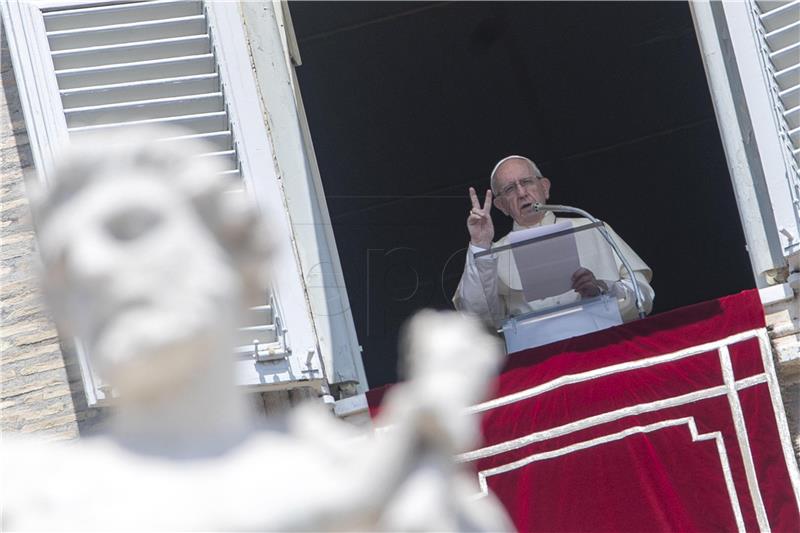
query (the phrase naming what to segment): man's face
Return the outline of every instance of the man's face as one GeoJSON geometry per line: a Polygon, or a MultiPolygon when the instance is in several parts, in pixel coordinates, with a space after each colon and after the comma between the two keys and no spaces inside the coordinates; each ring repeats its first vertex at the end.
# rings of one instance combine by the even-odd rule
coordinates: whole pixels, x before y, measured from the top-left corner
{"type": "Polygon", "coordinates": [[[533,168],[525,161],[521,159],[510,159],[502,164],[496,172],[496,191],[495,206],[505,214],[512,217],[517,224],[524,226],[531,226],[540,222],[545,214],[532,211],[532,206],[536,203],[545,203],[549,197],[550,183],[547,178],[538,178],[533,168]]]}
{"type": "Polygon", "coordinates": [[[225,334],[226,318],[236,304],[239,282],[226,254],[199,218],[189,201],[157,179],[141,175],[91,183],[53,211],[40,230],[40,242],[48,267],[46,280],[60,312],[60,318],[83,340],[96,367],[107,383],[130,394],[151,394],[203,367],[214,340],[225,334]],[[152,372],[154,363],[165,371],[152,372]]]}

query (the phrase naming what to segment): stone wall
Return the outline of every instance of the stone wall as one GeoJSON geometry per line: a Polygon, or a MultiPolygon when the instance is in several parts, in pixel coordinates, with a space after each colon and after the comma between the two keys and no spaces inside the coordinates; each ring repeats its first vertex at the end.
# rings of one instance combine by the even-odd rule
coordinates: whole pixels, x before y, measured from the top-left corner
{"type": "Polygon", "coordinates": [[[1,85],[0,90],[0,288],[0,405],[0,428],[4,432],[35,433],[54,439],[74,438],[91,427],[98,418],[98,411],[87,408],[76,360],[69,350],[62,351],[56,330],[42,301],[37,279],[38,255],[26,191],[25,172],[32,168],[32,158],[4,30],[0,27],[2,38],[0,56],[1,85]]]}
{"type": "Polygon", "coordinates": [[[766,308],[766,322],[773,349],[773,354],[783,402],[796,457],[800,460],[800,307],[800,300],[796,297],[791,300],[777,303],[766,308]]]}

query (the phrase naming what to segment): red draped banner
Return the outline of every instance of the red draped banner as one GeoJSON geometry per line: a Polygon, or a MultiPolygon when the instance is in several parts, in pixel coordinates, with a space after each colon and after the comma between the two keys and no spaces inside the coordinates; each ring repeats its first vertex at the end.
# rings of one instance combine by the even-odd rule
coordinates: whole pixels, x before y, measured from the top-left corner
{"type": "MultiPolygon", "coordinates": [[[[800,531],[800,480],[783,411],[758,291],[748,292],[684,308],[628,324],[510,355],[492,398],[470,410],[483,416],[483,447],[461,455],[459,459],[474,466],[482,492],[493,491],[505,505],[519,531],[800,531]]],[[[383,389],[366,394],[372,410],[379,404],[383,389]]]]}

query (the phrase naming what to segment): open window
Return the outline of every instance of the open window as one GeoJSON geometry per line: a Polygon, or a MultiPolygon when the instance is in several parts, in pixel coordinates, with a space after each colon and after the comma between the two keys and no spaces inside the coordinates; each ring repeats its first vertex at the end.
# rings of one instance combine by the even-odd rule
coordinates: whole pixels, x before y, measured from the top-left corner
{"type": "MultiPolygon", "coordinates": [[[[513,153],[532,157],[552,183],[552,203],[578,206],[609,223],[652,269],[655,314],[757,286],[754,274],[786,264],[780,244],[772,244],[767,267],[755,271],[751,259],[759,253],[744,219],[758,212],[765,221],[774,208],[733,186],[724,129],[719,126],[715,95],[704,70],[705,49],[699,46],[693,2],[289,2],[303,64],[297,70],[361,343],[372,386],[396,380],[397,339],[402,322],[421,307],[453,308],[450,300],[463,270],[467,241],[468,186],[486,191],[489,171],[500,158],[513,153]]],[[[511,230],[511,220],[494,210],[495,238],[511,230]]],[[[781,170],[782,199],[770,192],[770,198],[791,208],[787,177],[781,170]]],[[[754,32],[734,34],[757,50],[754,32]]],[[[773,217],[772,225],[762,224],[778,240],[780,231],[773,217]]],[[[767,93],[760,69],[752,79],[767,93]]],[[[784,168],[782,151],[768,158],[784,168]]],[[[767,105],[765,114],[771,122],[775,114],[767,105]]]]}

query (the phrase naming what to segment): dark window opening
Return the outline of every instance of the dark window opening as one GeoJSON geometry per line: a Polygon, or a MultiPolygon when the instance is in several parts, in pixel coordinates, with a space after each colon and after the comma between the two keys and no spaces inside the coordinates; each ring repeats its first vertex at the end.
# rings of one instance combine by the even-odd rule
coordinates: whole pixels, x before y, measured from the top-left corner
{"type": "MultiPolygon", "coordinates": [[[[462,271],[467,240],[468,186],[487,189],[489,172],[497,159],[512,153],[531,156],[553,183],[551,200],[581,207],[608,222],[654,270],[655,314],[755,286],[688,4],[675,2],[529,2],[497,3],[291,2],[290,7],[303,61],[298,75],[370,385],[374,387],[395,380],[397,334],[403,321],[421,307],[447,308],[462,271]]],[[[511,221],[495,210],[496,239],[510,230],[511,221]]]]}

